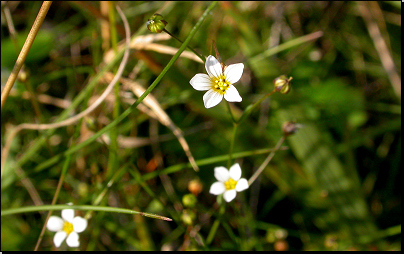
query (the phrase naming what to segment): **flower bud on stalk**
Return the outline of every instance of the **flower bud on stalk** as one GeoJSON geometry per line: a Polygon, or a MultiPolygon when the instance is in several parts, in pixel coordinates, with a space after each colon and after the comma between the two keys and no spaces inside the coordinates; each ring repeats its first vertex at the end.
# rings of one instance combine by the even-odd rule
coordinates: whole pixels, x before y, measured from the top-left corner
{"type": "Polygon", "coordinates": [[[288,78],[287,77],[286,75],[281,75],[281,76],[275,79],[274,79],[273,83],[274,81],[275,90],[283,94],[287,94],[290,90],[290,82],[293,78],[292,77],[288,78]]]}
{"type": "Polygon", "coordinates": [[[161,33],[165,28],[167,24],[168,23],[164,20],[162,15],[155,13],[147,22],[147,29],[154,33],[161,33]]]}
{"type": "Polygon", "coordinates": [[[298,129],[303,127],[303,125],[295,123],[296,122],[291,121],[289,122],[285,122],[282,127],[282,130],[284,134],[284,136],[288,136],[295,133],[298,129]]]}

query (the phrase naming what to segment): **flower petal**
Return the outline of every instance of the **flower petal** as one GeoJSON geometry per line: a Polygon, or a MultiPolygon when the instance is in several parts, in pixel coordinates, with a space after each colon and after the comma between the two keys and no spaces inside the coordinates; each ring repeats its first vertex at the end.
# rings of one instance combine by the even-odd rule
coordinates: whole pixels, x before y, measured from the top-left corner
{"type": "Polygon", "coordinates": [[[72,223],[74,216],[74,210],[72,209],[64,209],[63,211],[62,209],[61,215],[64,220],[69,222],[72,223]]]}
{"type": "Polygon", "coordinates": [[[63,242],[67,235],[67,233],[63,231],[60,231],[56,233],[53,239],[53,241],[56,247],[60,247],[61,243],[63,242]]]}
{"type": "Polygon", "coordinates": [[[230,167],[230,168],[229,172],[230,176],[233,180],[238,181],[240,179],[242,172],[240,165],[237,163],[230,167]]]}
{"type": "Polygon", "coordinates": [[[225,187],[224,183],[220,182],[216,182],[211,185],[209,193],[216,195],[219,195],[225,192],[225,187]]]}
{"type": "Polygon", "coordinates": [[[229,179],[230,175],[228,170],[225,167],[221,166],[219,167],[215,167],[214,170],[214,175],[217,180],[221,182],[225,182],[229,179]]]}
{"type": "Polygon", "coordinates": [[[223,197],[227,203],[228,202],[229,202],[233,200],[236,196],[236,191],[234,188],[233,190],[229,190],[225,192],[224,192],[223,197]]]}
{"type": "Polygon", "coordinates": [[[229,85],[231,86],[229,87],[224,95],[224,97],[227,101],[232,102],[241,102],[242,100],[242,99],[237,90],[233,85],[229,85]]]}
{"type": "Polygon", "coordinates": [[[245,178],[241,178],[237,183],[236,188],[235,188],[237,192],[240,192],[246,189],[248,189],[249,185],[248,187],[248,182],[245,178]]]}
{"type": "Polygon", "coordinates": [[[60,217],[56,216],[50,216],[49,221],[48,219],[47,227],[49,231],[55,232],[59,231],[63,229],[64,221],[60,217]]]}
{"type": "Polygon", "coordinates": [[[209,91],[205,93],[203,97],[204,105],[206,108],[210,108],[215,106],[221,102],[223,98],[223,95],[214,91],[215,90],[210,89],[209,91]]]}
{"type": "Polygon", "coordinates": [[[209,76],[205,74],[196,74],[190,81],[191,86],[196,90],[201,91],[205,91],[210,89],[212,85],[212,82],[209,76]]]}
{"type": "Polygon", "coordinates": [[[87,225],[87,220],[79,216],[78,216],[74,218],[72,223],[73,225],[74,232],[80,233],[82,232],[86,229],[87,225]]]}
{"type": "Polygon", "coordinates": [[[228,81],[232,84],[233,84],[239,81],[243,73],[244,64],[243,63],[239,63],[237,64],[232,64],[226,67],[224,74],[226,77],[227,81],[228,81]]]}
{"type": "Polygon", "coordinates": [[[211,78],[214,77],[218,78],[223,74],[221,65],[218,61],[214,56],[209,55],[206,60],[205,67],[208,74],[211,78]]]}
{"type": "Polygon", "coordinates": [[[79,235],[75,232],[73,232],[69,234],[66,240],[67,245],[70,247],[79,247],[79,235]]]}

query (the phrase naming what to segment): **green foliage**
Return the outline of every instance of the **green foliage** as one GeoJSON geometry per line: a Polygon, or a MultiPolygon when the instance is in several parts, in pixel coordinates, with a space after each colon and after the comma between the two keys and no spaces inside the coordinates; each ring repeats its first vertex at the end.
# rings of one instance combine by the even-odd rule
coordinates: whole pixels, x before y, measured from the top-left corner
{"type": "MultiPolygon", "coordinates": [[[[244,63],[244,75],[235,85],[243,100],[239,103],[230,103],[231,112],[237,120],[248,108],[248,114],[237,127],[232,158],[242,166],[242,177],[249,179],[260,166],[282,136],[282,125],[287,121],[295,121],[303,126],[296,133],[288,137],[283,145],[289,147],[278,151],[258,179],[230,203],[208,192],[214,181],[214,167],[227,165],[234,126],[224,101],[212,108],[205,109],[202,98],[204,93],[193,89],[188,81],[197,73],[206,73],[204,64],[182,57],[178,58],[159,82],[153,83],[174,56],[153,49],[132,49],[123,77],[136,81],[146,89],[155,84],[152,94],[176,126],[181,129],[199,168],[198,173],[193,170],[183,149],[170,128],[163,125],[140,106],[130,111],[136,96],[119,83],[121,93],[111,92],[110,97],[82,121],[67,127],[41,131],[23,130],[14,138],[2,171],[1,186],[1,210],[10,212],[52,202],[63,168],[67,168],[57,203],[128,209],[173,218],[171,222],[105,209],[75,211],[82,216],[91,216],[88,227],[80,236],[80,250],[401,250],[401,95],[394,90],[391,76],[394,71],[401,77],[401,5],[394,1],[365,3],[353,2],[242,2],[219,2],[206,18],[188,45],[204,56],[216,54],[211,50],[213,39],[225,65],[244,63]],[[282,75],[293,77],[289,94],[274,93],[252,110],[252,105],[274,89],[273,80],[282,75]],[[370,35],[362,7],[371,17],[381,36],[377,41],[370,35]],[[117,138],[111,143],[99,140],[83,143],[111,124],[115,125],[102,135],[117,138]],[[387,71],[381,59],[390,57],[396,68],[387,71]],[[381,39],[386,45],[389,55],[380,55],[377,49],[381,39]],[[127,140],[131,147],[122,147],[121,138],[127,140]],[[114,122],[124,112],[130,112],[118,122],[114,122]]],[[[115,73],[124,52],[120,48],[108,65],[101,62],[111,42],[102,30],[109,29],[102,21],[99,2],[54,2],[26,60],[27,82],[18,81],[2,109],[1,139],[3,148],[13,125],[25,123],[53,123],[81,112],[94,102],[106,87],[101,78],[106,70],[115,73]],[[27,95],[32,89],[39,107],[39,113],[27,95]],[[70,107],[60,106],[63,101],[70,107]]],[[[146,27],[146,21],[156,13],[163,15],[169,32],[184,42],[211,3],[201,2],[120,2],[120,6],[129,20],[132,37],[151,34],[146,27]]],[[[33,250],[46,219],[47,210],[41,212],[24,212],[1,216],[2,250],[33,250]]],[[[23,44],[39,7],[36,2],[7,2],[16,28],[18,51],[23,44]]],[[[18,54],[4,22],[2,26],[1,49],[2,88],[18,54]]],[[[115,12],[117,41],[125,39],[122,22],[112,2],[108,10],[115,12]]],[[[46,231],[39,250],[53,250],[53,233],[46,231]]],[[[179,49],[183,44],[172,38],[152,43],[179,49]]],[[[70,249],[64,243],[60,249],[70,249]]]]}

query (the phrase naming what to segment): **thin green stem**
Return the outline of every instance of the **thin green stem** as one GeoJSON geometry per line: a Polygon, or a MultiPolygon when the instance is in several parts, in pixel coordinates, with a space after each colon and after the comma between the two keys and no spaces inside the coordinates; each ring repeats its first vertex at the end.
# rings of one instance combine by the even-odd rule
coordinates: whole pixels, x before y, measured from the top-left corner
{"type": "MultiPolygon", "coordinates": [[[[222,221],[221,224],[226,232],[236,245],[236,246],[240,247],[240,236],[238,237],[236,236],[228,222],[222,221]]],[[[237,228],[239,229],[237,230],[242,230],[245,228],[242,226],[237,228]]],[[[246,239],[245,237],[244,239],[246,239]]]]}
{"type": "Polygon", "coordinates": [[[259,61],[265,58],[280,52],[287,49],[294,47],[309,41],[314,40],[322,36],[324,32],[320,31],[318,31],[313,33],[303,36],[297,38],[289,41],[277,46],[271,48],[249,59],[250,64],[252,62],[259,61]]]}
{"type": "MultiPolygon", "coordinates": [[[[206,61],[205,57],[196,52],[194,49],[189,46],[186,47],[189,49],[195,54],[205,63],[206,61]]],[[[171,36],[175,39],[179,41],[181,43],[183,43],[180,39],[165,29],[162,30],[171,36]]]]}
{"type": "Polygon", "coordinates": [[[232,160],[232,156],[234,144],[235,139],[238,125],[237,121],[235,119],[234,115],[232,113],[229,102],[225,101],[228,103],[226,103],[228,111],[232,119],[233,123],[233,130],[231,140],[230,142],[229,155],[227,166],[227,168],[230,168],[232,160]]]}
{"type": "MultiPolygon", "coordinates": [[[[104,188],[96,198],[94,199],[93,204],[94,206],[98,206],[104,198],[106,195],[108,191],[118,178],[119,180],[120,178],[127,170],[128,162],[127,164],[123,166],[118,170],[115,173],[105,186],[104,188]]],[[[85,219],[89,220],[92,216],[93,211],[88,211],[85,216],[85,219]]]]}
{"type": "Polygon", "coordinates": [[[229,169],[231,165],[232,161],[232,157],[234,145],[236,135],[238,124],[236,123],[234,123],[233,126],[232,138],[231,139],[229,151],[229,157],[227,165],[228,170],[229,169]]]}
{"type": "Polygon", "coordinates": [[[217,219],[216,219],[213,224],[206,240],[206,245],[209,245],[212,241],[215,235],[220,224],[220,221],[217,219]]]}
{"type": "MultiPolygon", "coordinates": [[[[137,167],[131,167],[134,169],[129,171],[129,172],[134,178],[139,185],[153,198],[163,207],[166,207],[160,199],[162,198],[157,197],[154,193],[144,181],[142,181],[142,179],[141,175],[136,168],[137,167]]],[[[180,221],[180,215],[176,212],[166,209],[167,212],[170,213],[173,219],[178,222],[180,221]]]]}
{"type": "MultiPolygon", "coordinates": [[[[150,173],[148,173],[142,176],[142,178],[144,181],[152,179],[162,174],[170,174],[181,171],[185,168],[188,168],[192,165],[188,162],[189,163],[183,163],[171,166],[159,171],[154,171],[150,173]]],[[[217,156],[203,159],[199,160],[196,160],[196,164],[199,166],[210,165],[215,163],[222,162],[228,160],[228,154],[224,154],[224,155],[217,156]]],[[[264,154],[269,152],[274,151],[274,148],[265,148],[263,149],[259,149],[251,151],[246,151],[235,153],[231,156],[234,158],[243,158],[248,156],[264,154]]],[[[280,150],[286,150],[289,148],[287,147],[281,147],[280,150]]]]}
{"type": "Polygon", "coordinates": [[[233,123],[237,124],[238,122],[235,118],[231,110],[230,105],[228,101],[226,101],[227,108],[233,122],[233,123]]]}
{"type": "Polygon", "coordinates": [[[101,206],[83,205],[43,205],[41,206],[30,206],[17,208],[7,209],[1,211],[1,216],[11,215],[21,213],[44,211],[50,210],[49,211],[69,209],[80,210],[86,210],[97,211],[110,212],[130,214],[136,214],[147,217],[169,221],[173,220],[170,218],[154,214],[141,212],[128,209],[112,207],[101,206]]]}
{"type": "Polygon", "coordinates": [[[399,225],[393,226],[383,230],[379,233],[379,238],[384,238],[401,234],[401,224],[399,225]]]}
{"type": "Polygon", "coordinates": [[[241,116],[238,120],[237,123],[240,123],[246,119],[259,104],[263,102],[262,101],[276,92],[275,88],[274,90],[263,96],[263,97],[253,104],[248,106],[241,116]]]}
{"type": "MultiPolygon", "coordinates": [[[[117,128],[112,128],[110,132],[110,140],[111,140],[109,148],[109,155],[107,171],[106,178],[110,178],[115,170],[118,166],[118,143],[117,139],[118,135],[118,131],[117,128]]],[[[109,25],[111,33],[111,45],[116,55],[118,52],[117,46],[118,42],[116,27],[116,19],[115,12],[113,7],[114,3],[108,1],[109,13],[109,25]]],[[[114,119],[119,116],[120,101],[119,90],[120,92],[119,80],[114,87],[114,93],[115,99],[113,111],[113,117],[114,119]]]]}
{"type": "Polygon", "coordinates": [[[109,24],[111,35],[111,48],[114,49],[115,53],[117,53],[117,49],[118,41],[116,25],[116,17],[114,7],[115,3],[111,2],[108,2],[109,12],[109,24]]]}
{"type": "MultiPolygon", "coordinates": [[[[222,204],[219,209],[219,214],[218,218],[214,222],[208,235],[206,241],[206,245],[210,245],[215,235],[220,224],[220,219],[218,219],[224,214],[225,210],[225,204],[223,201],[222,204]]],[[[223,197],[218,197],[221,198],[223,197]]]]}
{"type": "Polygon", "coordinates": [[[275,154],[275,152],[279,150],[282,144],[285,140],[285,136],[282,136],[280,140],[278,142],[274,149],[265,160],[253,175],[249,180],[248,183],[249,187],[250,186],[262,172],[271,160],[275,154]]]}

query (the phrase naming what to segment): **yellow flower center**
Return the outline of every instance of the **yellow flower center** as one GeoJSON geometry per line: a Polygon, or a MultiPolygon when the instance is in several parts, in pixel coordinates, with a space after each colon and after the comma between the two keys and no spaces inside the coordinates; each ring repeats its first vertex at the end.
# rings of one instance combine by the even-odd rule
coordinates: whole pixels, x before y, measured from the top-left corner
{"type": "Polygon", "coordinates": [[[225,185],[226,190],[230,190],[235,189],[236,185],[237,185],[237,181],[236,181],[231,178],[229,178],[229,180],[224,183],[225,185]]]}
{"type": "Polygon", "coordinates": [[[66,221],[64,222],[63,231],[65,231],[67,234],[68,236],[72,231],[73,233],[73,224],[66,221]]]}
{"type": "Polygon", "coordinates": [[[213,81],[213,89],[217,92],[222,93],[220,94],[225,94],[227,89],[230,87],[231,83],[227,81],[225,76],[222,75],[218,78],[214,78],[213,81]]]}

